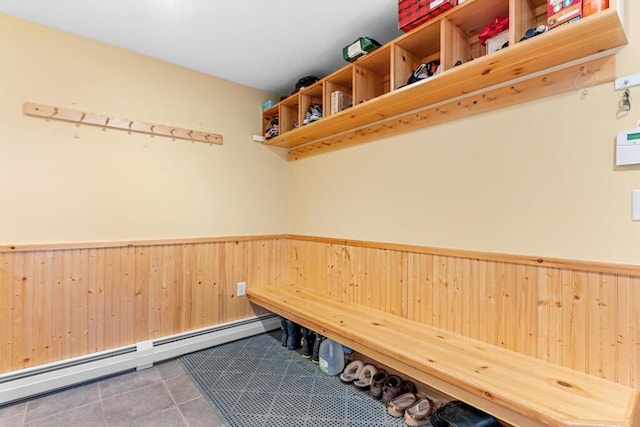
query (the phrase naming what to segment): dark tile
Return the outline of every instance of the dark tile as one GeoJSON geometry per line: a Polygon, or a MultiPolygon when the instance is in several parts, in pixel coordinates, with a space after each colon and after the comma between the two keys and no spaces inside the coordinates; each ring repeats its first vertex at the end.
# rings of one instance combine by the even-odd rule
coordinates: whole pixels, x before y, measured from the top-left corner
{"type": "Polygon", "coordinates": [[[186,375],[184,369],[180,363],[177,359],[170,360],[160,363],[155,366],[156,369],[159,373],[162,379],[166,380],[174,377],[186,375]]]}
{"type": "Polygon", "coordinates": [[[218,416],[205,399],[201,397],[202,398],[195,399],[178,406],[189,427],[224,427],[224,423],[218,416]]]}
{"type": "Polygon", "coordinates": [[[0,408],[0,426],[4,426],[21,425],[23,421],[25,413],[27,402],[22,402],[1,407],[0,408]]]}
{"type": "Polygon", "coordinates": [[[178,405],[201,396],[200,390],[196,386],[188,376],[184,375],[166,380],[165,384],[174,400],[178,405]]]}
{"type": "Polygon", "coordinates": [[[167,409],[153,413],[147,416],[135,419],[135,421],[127,420],[120,423],[109,424],[109,426],[118,427],[132,426],[139,427],[185,427],[189,426],[176,406],[167,409]]]}
{"type": "Polygon", "coordinates": [[[152,385],[116,395],[102,400],[105,419],[108,426],[121,425],[126,425],[126,423],[152,414],[175,405],[164,383],[157,383],[152,385]]]}
{"type": "Polygon", "coordinates": [[[67,427],[101,427],[105,426],[101,403],[98,401],[87,405],[57,413],[55,415],[37,420],[31,423],[25,424],[25,427],[58,427],[62,426],[67,427]]]}
{"type": "Polygon", "coordinates": [[[100,393],[103,399],[144,387],[160,382],[162,379],[159,372],[154,368],[151,368],[142,370],[130,372],[102,380],[99,384],[100,386],[100,393]]]}
{"type": "Polygon", "coordinates": [[[56,414],[60,412],[75,408],[99,401],[99,392],[97,383],[88,383],[90,384],[75,387],[63,390],[46,395],[27,402],[25,418],[25,423],[30,422],[56,414]]]}

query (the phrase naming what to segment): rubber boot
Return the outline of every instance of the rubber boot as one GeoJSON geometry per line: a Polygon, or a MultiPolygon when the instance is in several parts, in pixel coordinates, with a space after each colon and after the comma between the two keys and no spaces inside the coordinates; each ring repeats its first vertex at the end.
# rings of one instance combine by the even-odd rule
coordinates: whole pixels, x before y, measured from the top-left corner
{"type": "Polygon", "coordinates": [[[306,328],[302,328],[302,356],[307,359],[311,358],[313,350],[315,339],[315,333],[311,330],[306,328]]]}
{"type": "Polygon", "coordinates": [[[322,335],[316,333],[312,352],[312,359],[311,357],[312,362],[318,364],[319,362],[319,351],[321,342],[325,339],[322,335]]]}
{"type": "Polygon", "coordinates": [[[284,347],[288,346],[287,345],[288,330],[287,325],[288,320],[282,317],[281,318],[281,345],[284,347]]]}
{"type": "Polygon", "coordinates": [[[288,320],[287,329],[287,348],[290,350],[295,350],[301,348],[301,337],[300,326],[292,321],[288,320]]]}

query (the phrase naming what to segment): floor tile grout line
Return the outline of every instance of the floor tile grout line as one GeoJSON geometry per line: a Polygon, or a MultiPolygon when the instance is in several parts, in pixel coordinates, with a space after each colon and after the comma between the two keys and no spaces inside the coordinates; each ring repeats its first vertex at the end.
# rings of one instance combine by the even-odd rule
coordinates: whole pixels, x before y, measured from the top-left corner
{"type": "Polygon", "coordinates": [[[171,391],[168,387],[166,383],[166,380],[163,380],[162,383],[171,399],[175,408],[177,409],[185,425],[188,426],[188,423],[181,411],[177,402],[171,391]]]}

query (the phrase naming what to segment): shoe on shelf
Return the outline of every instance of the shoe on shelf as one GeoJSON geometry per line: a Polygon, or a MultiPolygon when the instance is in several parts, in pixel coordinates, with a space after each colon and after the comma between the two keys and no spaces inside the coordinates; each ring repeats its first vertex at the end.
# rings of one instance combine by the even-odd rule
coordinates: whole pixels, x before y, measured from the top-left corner
{"type": "Polygon", "coordinates": [[[369,395],[375,399],[379,400],[382,398],[383,392],[384,383],[385,383],[389,376],[387,372],[383,369],[379,369],[375,375],[372,378],[369,391],[369,395]]]}
{"type": "Polygon", "coordinates": [[[350,384],[354,382],[360,375],[364,367],[364,363],[359,360],[355,360],[348,364],[343,371],[340,376],[340,381],[344,384],[350,384]]]}
{"type": "Polygon", "coordinates": [[[381,400],[383,404],[387,405],[391,400],[400,395],[401,386],[403,381],[399,376],[395,375],[390,375],[385,382],[383,388],[382,396],[381,400]]]}
{"type": "Polygon", "coordinates": [[[392,416],[398,418],[403,417],[407,409],[415,404],[418,398],[414,393],[405,393],[396,397],[389,402],[388,409],[388,413],[392,416]]]}
{"type": "Polygon", "coordinates": [[[318,364],[319,362],[319,351],[321,343],[325,338],[325,337],[321,335],[316,333],[312,352],[312,356],[311,359],[313,363],[318,364]]]}
{"type": "Polygon", "coordinates": [[[418,396],[418,398],[414,404],[406,409],[404,413],[404,421],[408,426],[417,427],[430,425],[430,417],[435,411],[437,405],[426,396],[418,396]]]}
{"type": "Polygon", "coordinates": [[[287,338],[288,334],[287,325],[287,319],[281,317],[281,346],[286,348],[287,344],[287,338]]]}
{"type": "Polygon", "coordinates": [[[410,381],[407,380],[403,381],[400,387],[400,394],[410,393],[414,393],[414,395],[417,391],[415,384],[410,381]]]}
{"type": "Polygon", "coordinates": [[[300,326],[292,321],[288,319],[287,330],[287,348],[290,350],[298,350],[301,346],[301,333],[300,326]]]}
{"type": "Polygon", "coordinates": [[[322,105],[318,104],[313,104],[310,108],[310,115],[309,122],[313,122],[321,119],[323,115],[322,105]]]}
{"type": "Polygon", "coordinates": [[[272,127],[267,129],[265,132],[265,137],[266,139],[270,139],[274,137],[279,135],[279,129],[278,125],[272,127]]]}
{"type": "Polygon", "coordinates": [[[368,390],[370,388],[373,378],[378,371],[373,365],[367,363],[363,368],[358,377],[354,382],[353,385],[357,388],[364,391],[368,390]]]}
{"type": "Polygon", "coordinates": [[[307,359],[311,358],[313,350],[316,334],[311,330],[306,328],[302,328],[302,356],[307,359]]]}

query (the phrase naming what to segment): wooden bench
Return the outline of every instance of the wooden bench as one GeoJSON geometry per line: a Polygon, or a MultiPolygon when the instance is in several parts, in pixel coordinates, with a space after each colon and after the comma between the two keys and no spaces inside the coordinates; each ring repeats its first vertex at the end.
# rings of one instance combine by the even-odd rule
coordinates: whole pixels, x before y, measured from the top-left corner
{"type": "Polygon", "coordinates": [[[251,302],[335,340],[422,383],[483,410],[510,424],[517,425],[582,426],[640,426],[640,417],[638,413],[638,390],[491,345],[360,305],[350,303],[294,285],[289,284],[248,289],[248,297],[251,302]]]}

